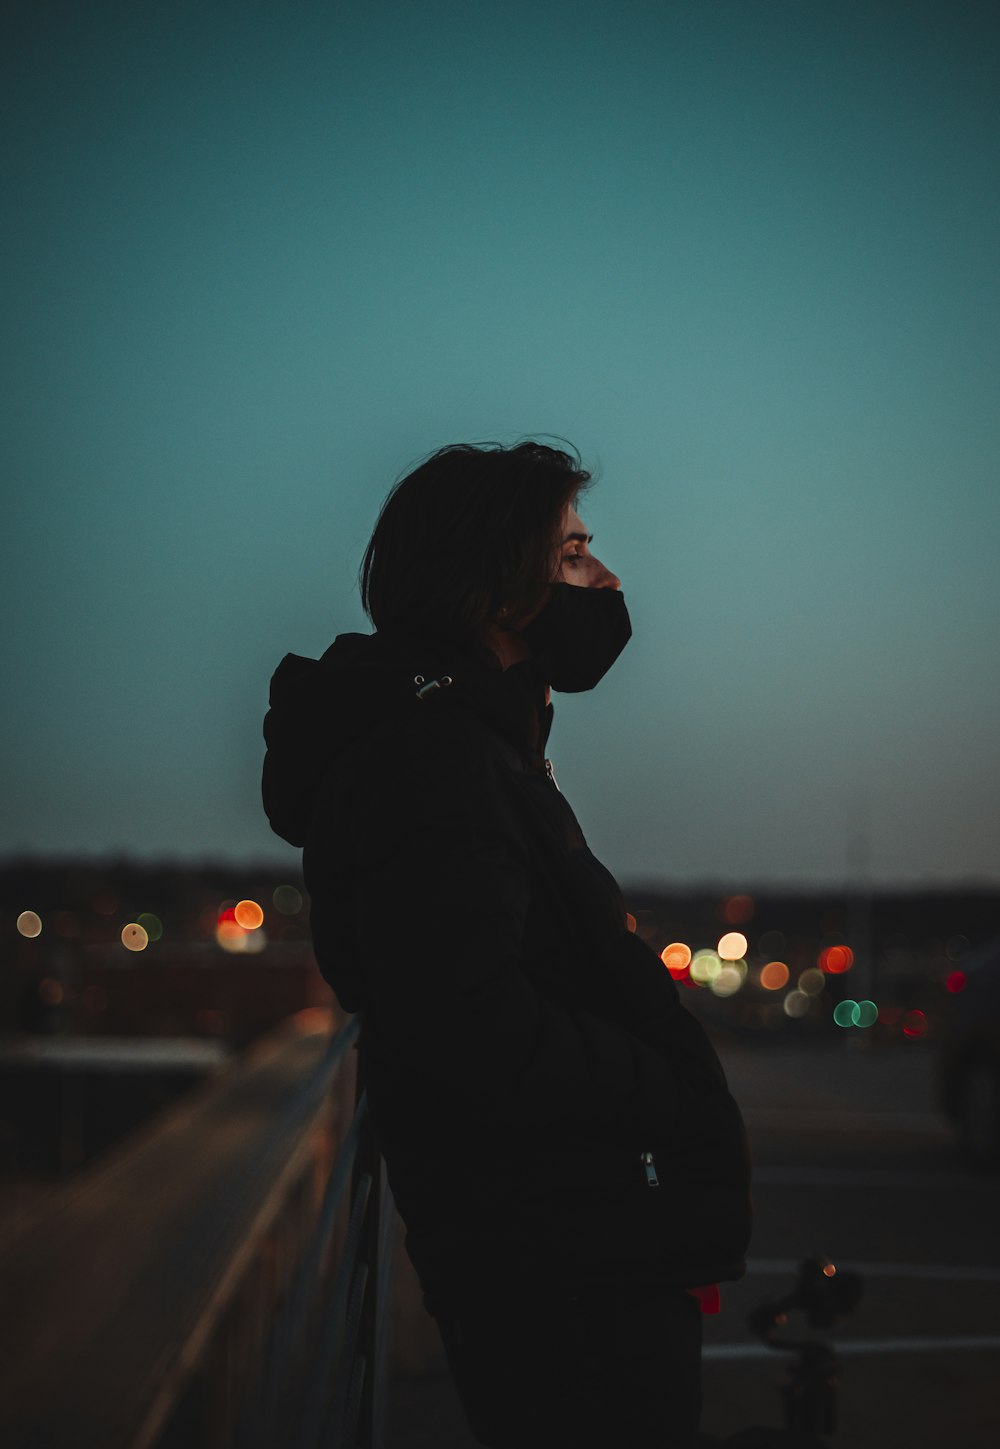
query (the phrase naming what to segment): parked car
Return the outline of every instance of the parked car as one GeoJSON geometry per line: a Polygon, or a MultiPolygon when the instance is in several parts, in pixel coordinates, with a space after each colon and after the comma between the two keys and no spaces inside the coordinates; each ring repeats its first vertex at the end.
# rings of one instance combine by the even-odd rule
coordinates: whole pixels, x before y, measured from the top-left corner
{"type": "Polygon", "coordinates": [[[953,994],[951,1018],[944,1024],[939,1059],[939,1088],[943,1108],[955,1124],[959,1144],[968,1161],[981,1168],[1000,1167],[1000,935],[973,951],[963,964],[964,986],[953,994]]]}

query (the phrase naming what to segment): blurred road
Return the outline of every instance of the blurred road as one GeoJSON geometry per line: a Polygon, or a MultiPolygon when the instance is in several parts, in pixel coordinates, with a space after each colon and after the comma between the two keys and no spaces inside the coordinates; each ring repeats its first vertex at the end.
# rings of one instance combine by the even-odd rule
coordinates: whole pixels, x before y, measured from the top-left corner
{"type": "MultiPolygon", "coordinates": [[[[801,1258],[820,1253],[865,1275],[864,1296],[856,1312],[829,1331],[843,1362],[839,1427],[830,1440],[839,1449],[993,1449],[1000,1443],[1000,1401],[995,1388],[1000,1365],[1000,1177],[980,1177],[962,1166],[933,1094],[934,1046],[924,1042],[898,1042],[876,1046],[854,1031],[815,1047],[717,1041],[734,1092],[744,1109],[754,1151],[756,1225],[747,1278],[724,1288],[722,1314],[705,1318],[704,1433],[722,1436],[752,1424],[780,1424],[785,1357],[761,1346],[744,1325],[747,1312],[764,1298],[789,1292],[801,1258]]],[[[388,1449],[475,1449],[445,1372],[434,1377],[395,1381],[388,1449]]]]}

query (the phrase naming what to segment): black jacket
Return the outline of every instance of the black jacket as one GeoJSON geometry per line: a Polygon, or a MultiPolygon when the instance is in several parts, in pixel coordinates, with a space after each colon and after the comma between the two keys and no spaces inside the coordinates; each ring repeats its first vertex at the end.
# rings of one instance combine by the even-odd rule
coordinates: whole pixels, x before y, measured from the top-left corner
{"type": "Polygon", "coordinates": [[[533,1272],[588,1274],[597,1279],[654,1279],[690,1286],[741,1276],[750,1223],[746,1137],[715,1052],[655,953],[627,928],[623,898],[612,876],[593,856],[542,755],[553,715],[530,659],[503,672],[490,651],[375,636],[341,635],[318,662],[288,654],[272,678],[263,785],[265,808],[276,833],[301,846],[316,959],[345,1010],[363,1013],[362,1046],[374,1121],[398,1208],[408,1229],[407,1248],[426,1290],[505,1261],[533,1272]]]}

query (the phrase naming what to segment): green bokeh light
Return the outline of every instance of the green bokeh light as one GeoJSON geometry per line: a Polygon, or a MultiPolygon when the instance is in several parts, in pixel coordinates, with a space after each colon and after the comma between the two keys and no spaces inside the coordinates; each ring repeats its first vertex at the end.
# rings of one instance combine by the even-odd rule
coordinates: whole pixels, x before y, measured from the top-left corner
{"type": "Polygon", "coordinates": [[[284,915],[297,915],[301,909],[303,902],[301,893],[294,887],[290,885],[280,885],[274,890],[272,898],[275,908],[284,915]]]}
{"type": "Polygon", "coordinates": [[[161,920],[153,913],[141,913],[136,918],[136,923],[144,929],[150,942],[156,941],[162,938],[163,932],[163,926],[161,920]]]}
{"type": "Polygon", "coordinates": [[[858,1024],[858,1014],[859,1010],[858,1003],[850,999],[845,999],[838,1003],[834,1009],[833,1014],[834,1022],[839,1026],[845,1028],[858,1024]]]}
{"type": "Polygon", "coordinates": [[[870,1000],[863,1000],[857,1004],[857,1015],[855,1024],[862,1028],[872,1027],[878,1018],[878,1006],[870,1000]]]}

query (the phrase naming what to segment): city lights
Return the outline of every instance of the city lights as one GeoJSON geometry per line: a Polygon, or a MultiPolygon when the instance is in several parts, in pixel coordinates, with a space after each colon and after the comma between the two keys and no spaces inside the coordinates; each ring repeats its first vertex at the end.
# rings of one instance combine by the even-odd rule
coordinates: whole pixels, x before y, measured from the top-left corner
{"type": "Polygon", "coordinates": [[[773,991],[782,989],[788,982],[790,975],[788,966],[782,961],[775,960],[769,962],[760,969],[760,984],[764,990],[773,991]]]}
{"type": "Polygon", "coordinates": [[[709,980],[709,988],[715,996],[725,998],[733,995],[741,989],[747,973],[747,966],[744,960],[724,963],[717,974],[709,980]]]}
{"type": "Polygon", "coordinates": [[[792,1019],[799,1019],[805,1016],[809,1009],[810,999],[807,995],[797,989],[793,989],[787,993],[782,1003],[785,1014],[792,1019]]]}
{"type": "Polygon", "coordinates": [[[833,1013],[833,1019],[836,1024],[844,1029],[853,1026],[864,1028],[872,1026],[878,1018],[878,1009],[874,1002],[867,1000],[859,1002],[849,999],[844,999],[835,1006],[833,1013]]]}
{"type": "Polygon", "coordinates": [[[873,1026],[878,1018],[878,1009],[875,1003],[870,1000],[863,1000],[858,1003],[858,1012],[856,1025],[863,1029],[873,1026]]]}
{"type": "Polygon", "coordinates": [[[36,912],[27,910],[20,913],[16,921],[16,928],[21,935],[27,938],[34,938],[40,935],[42,928],[42,921],[36,912]]]}
{"type": "Polygon", "coordinates": [[[160,940],[163,934],[163,928],[161,920],[154,913],[144,912],[137,915],[137,923],[146,931],[149,942],[154,942],[160,940]]]}
{"type": "Polygon", "coordinates": [[[917,1010],[911,1010],[904,1015],[902,1028],[904,1037],[911,1040],[919,1039],[927,1034],[928,1024],[924,1012],[917,1010]]]}
{"type": "Polygon", "coordinates": [[[735,961],[745,957],[748,949],[748,942],[746,936],[739,932],[730,932],[723,935],[718,942],[716,949],[719,957],[725,961],[735,961]]]}
{"type": "Polygon", "coordinates": [[[285,915],[297,915],[302,908],[303,901],[301,893],[295,887],[285,884],[277,887],[273,892],[272,900],[276,910],[285,915]]]}
{"type": "Polygon", "coordinates": [[[259,904],[251,900],[245,899],[238,902],[234,909],[234,919],[242,927],[247,930],[255,930],[263,924],[264,914],[259,904]]]}
{"type": "Polygon", "coordinates": [[[752,918],[755,908],[755,904],[752,897],[746,894],[737,894],[727,898],[723,905],[723,917],[729,925],[743,925],[752,918]]]}
{"type": "Polygon", "coordinates": [[[703,949],[696,952],[692,958],[690,966],[690,978],[700,985],[708,985],[722,970],[722,961],[716,951],[709,949],[703,949]]]}
{"type": "Polygon", "coordinates": [[[854,954],[850,947],[843,945],[834,945],[824,949],[819,953],[818,964],[821,970],[829,974],[842,974],[850,970],[854,962],[854,954]]]}
{"type": "Polygon", "coordinates": [[[824,990],[826,979],[822,971],[816,968],[808,968],[801,973],[797,984],[799,990],[810,996],[818,994],[824,990]]]}
{"type": "Polygon", "coordinates": [[[133,952],[139,952],[145,949],[149,942],[149,936],[144,927],[137,922],[133,922],[126,925],[121,932],[121,940],[126,949],[133,952]]]}
{"type": "Polygon", "coordinates": [[[60,1006],[63,1002],[65,993],[62,984],[52,977],[45,977],[38,985],[38,994],[43,1003],[50,1007],[60,1006]]]}
{"type": "Polygon", "coordinates": [[[245,951],[247,933],[235,920],[232,916],[225,915],[218,921],[215,932],[216,943],[224,950],[233,953],[245,951]]]}
{"type": "Polygon", "coordinates": [[[692,953],[689,946],[681,942],[674,942],[665,947],[661,953],[661,959],[671,975],[676,978],[685,974],[692,960],[692,953]]]}

